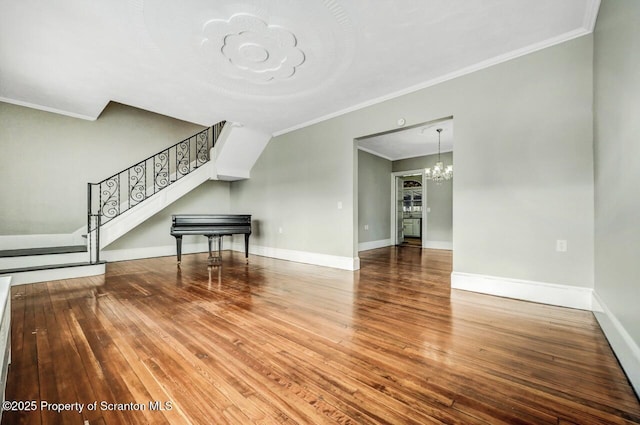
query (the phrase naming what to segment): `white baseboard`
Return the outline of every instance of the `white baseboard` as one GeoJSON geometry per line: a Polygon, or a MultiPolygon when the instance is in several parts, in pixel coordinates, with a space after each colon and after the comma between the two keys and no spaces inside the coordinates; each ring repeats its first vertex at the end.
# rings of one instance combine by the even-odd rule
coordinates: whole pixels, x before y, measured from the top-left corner
{"type": "Polygon", "coordinates": [[[594,291],[593,296],[594,307],[593,311],[596,318],[608,341],[633,387],[637,395],[640,395],[640,348],[616,317],[609,309],[599,296],[594,291]]]}
{"type": "MultiPolygon", "coordinates": [[[[353,258],[306,252],[250,245],[250,254],[304,263],[324,266],[347,270],[356,270],[360,268],[360,261],[358,257],[353,258]]],[[[176,249],[175,245],[155,247],[111,250],[107,249],[101,251],[100,256],[101,260],[109,262],[130,260],[166,256],[176,256],[176,249]]],[[[183,244],[182,251],[183,254],[199,253],[208,251],[208,246],[207,241],[200,243],[183,244]]],[[[232,242],[228,239],[223,238],[223,242],[222,249],[232,249],[233,251],[244,252],[244,242],[232,242]]]]}
{"type": "MultiPolygon", "coordinates": [[[[111,250],[107,249],[101,250],[100,255],[100,259],[104,261],[110,262],[131,260],[167,256],[177,256],[177,249],[175,244],[172,245],[140,248],[120,249],[111,250]]],[[[206,242],[194,243],[183,243],[182,248],[182,255],[195,253],[208,252],[208,243],[206,242]]],[[[223,250],[224,248],[224,239],[223,241],[223,250]]]]}
{"type": "Polygon", "coordinates": [[[0,250],[27,249],[36,248],[51,247],[81,245],[85,245],[86,241],[80,234],[72,233],[67,234],[44,234],[22,235],[0,235],[0,250]]]}
{"type": "Polygon", "coordinates": [[[454,271],[451,275],[451,289],[458,289],[492,295],[546,304],[585,310],[592,310],[593,289],[589,288],[539,282],[459,272],[454,271]]]}
{"type": "MultiPolygon", "coordinates": [[[[392,246],[393,244],[391,239],[386,239],[382,240],[372,241],[359,243],[358,247],[358,251],[365,251],[385,247],[392,246]]],[[[452,242],[446,241],[423,241],[423,248],[431,249],[448,250],[452,250],[453,246],[452,242]]]]}
{"type": "Polygon", "coordinates": [[[392,239],[383,239],[385,240],[381,240],[365,242],[359,243],[358,247],[358,251],[363,251],[375,249],[390,246],[393,244],[391,240],[392,239]]]}
{"type": "Polygon", "coordinates": [[[427,241],[423,241],[423,248],[431,249],[448,250],[453,250],[453,243],[449,241],[433,241],[425,240],[427,241]]]}
{"type": "MultiPolygon", "coordinates": [[[[360,261],[359,257],[346,257],[292,250],[252,245],[248,245],[250,254],[302,263],[317,265],[352,271],[360,269],[360,261]]],[[[233,243],[231,249],[235,251],[244,252],[244,243],[233,243]]]]}
{"type": "Polygon", "coordinates": [[[0,270],[20,268],[34,267],[46,265],[63,264],[87,262],[89,261],[89,254],[86,252],[50,254],[10,257],[0,257],[0,270]]]}
{"type": "Polygon", "coordinates": [[[63,267],[54,269],[42,270],[36,270],[16,273],[11,275],[11,286],[41,282],[52,281],[64,279],[70,279],[82,277],[101,275],[105,275],[105,263],[101,264],[95,264],[71,267],[63,267]]]}

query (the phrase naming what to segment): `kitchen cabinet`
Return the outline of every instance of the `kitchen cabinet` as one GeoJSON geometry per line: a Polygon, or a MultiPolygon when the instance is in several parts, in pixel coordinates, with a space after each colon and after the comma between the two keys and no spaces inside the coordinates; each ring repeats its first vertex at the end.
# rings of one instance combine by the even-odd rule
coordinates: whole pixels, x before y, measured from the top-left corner
{"type": "Polygon", "coordinates": [[[422,188],[418,187],[419,188],[405,188],[403,192],[403,211],[406,213],[413,213],[422,211],[422,188]]]}
{"type": "Polygon", "coordinates": [[[422,218],[405,218],[403,220],[404,234],[405,237],[421,237],[422,218]]]}

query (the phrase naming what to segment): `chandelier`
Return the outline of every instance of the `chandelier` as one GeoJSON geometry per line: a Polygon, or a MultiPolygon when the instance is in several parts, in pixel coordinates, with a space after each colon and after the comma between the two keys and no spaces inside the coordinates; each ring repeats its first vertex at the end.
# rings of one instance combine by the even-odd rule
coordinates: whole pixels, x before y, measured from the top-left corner
{"type": "Polygon", "coordinates": [[[441,142],[440,137],[443,130],[441,127],[436,130],[438,133],[438,160],[433,168],[425,168],[426,179],[432,180],[438,184],[440,184],[445,180],[451,180],[453,176],[453,165],[447,165],[446,168],[440,158],[440,144],[441,142]]]}

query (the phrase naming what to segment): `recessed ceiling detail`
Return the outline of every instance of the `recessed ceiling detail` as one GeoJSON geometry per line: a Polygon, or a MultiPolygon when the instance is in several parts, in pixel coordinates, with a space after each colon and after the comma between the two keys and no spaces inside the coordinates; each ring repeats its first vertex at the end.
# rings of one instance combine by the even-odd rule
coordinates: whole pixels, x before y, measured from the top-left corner
{"type": "Polygon", "coordinates": [[[356,34],[349,16],[337,0],[302,2],[283,0],[230,1],[188,0],[169,2],[162,0],[143,0],[144,28],[160,54],[165,57],[173,73],[184,76],[192,84],[201,84],[230,99],[264,98],[273,99],[299,97],[324,91],[342,77],[351,64],[356,41],[356,34]]]}
{"type": "Polygon", "coordinates": [[[293,33],[279,26],[269,25],[260,18],[246,14],[237,14],[226,20],[211,19],[203,26],[203,40],[201,44],[201,49],[210,59],[217,70],[232,78],[240,78],[253,82],[262,83],[290,78],[296,73],[296,68],[303,64],[305,60],[305,56],[302,50],[297,47],[297,38],[293,33]]]}

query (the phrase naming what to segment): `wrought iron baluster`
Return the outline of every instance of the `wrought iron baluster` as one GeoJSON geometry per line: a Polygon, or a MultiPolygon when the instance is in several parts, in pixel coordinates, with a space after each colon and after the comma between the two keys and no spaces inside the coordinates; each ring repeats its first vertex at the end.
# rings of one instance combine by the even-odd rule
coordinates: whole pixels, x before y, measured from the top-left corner
{"type": "MultiPolygon", "coordinates": [[[[154,190],[154,195],[157,191],[157,186],[155,177],[153,178],[154,190]]],[[[154,154],[152,161],[152,167],[155,173],[155,156],[154,154]]]]}
{"type": "Polygon", "coordinates": [[[176,145],[176,159],[175,182],[181,178],[189,173],[189,152],[189,143],[190,139],[186,139],[176,145]]]}
{"type": "Polygon", "coordinates": [[[145,195],[145,199],[149,196],[148,194],[147,175],[147,160],[145,160],[144,163],[144,177],[145,195]]]}
{"type": "Polygon", "coordinates": [[[120,174],[116,174],[110,178],[100,183],[100,187],[101,199],[104,199],[101,204],[100,209],[100,214],[108,220],[104,221],[107,222],[117,216],[120,212],[120,174]]]}
{"type": "Polygon", "coordinates": [[[169,149],[166,149],[155,156],[154,161],[155,174],[154,175],[154,183],[158,191],[162,189],[170,184],[169,179],[169,149]]]}
{"type": "Polygon", "coordinates": [[[117,212],[116,216],[120,214],[121,212],[121,181],[120,174],[118,174],[117,189],[117,212]]]}
{"type": "Polygon", "coordinates": [[[146,182],[145,167],[143,166],[144,162],[141,162],[128,169],[129,193],[128,205],[129,205],[128,209],[145,200],[146,196],[146,182]],[[130,174],[133,170],[133,176],[130,174]]]}
{"type": "Polygon", "coordinates": [[[196,138],[196,168],[208,161],[208,135],[209,129],[208,129],[198,134],[196,138]]]}
{"type": "Polygon", "coordinates": [[[87,183],[87,248],[89,255],[89,261],[92,262],[92,255],[93,249],[92,251],[91,236],[91,228],[92,206],[92,202],[91,183],[87,183]]]}

